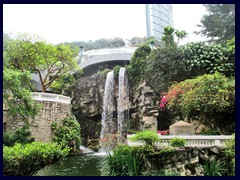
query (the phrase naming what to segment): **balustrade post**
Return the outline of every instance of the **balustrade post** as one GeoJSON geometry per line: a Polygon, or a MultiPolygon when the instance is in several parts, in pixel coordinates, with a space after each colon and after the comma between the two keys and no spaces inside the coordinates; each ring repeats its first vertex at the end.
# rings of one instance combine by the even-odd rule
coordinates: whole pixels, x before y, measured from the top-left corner
{"type": "Polygon", "coordinates": [[[215,139],[215,146],[221,146],[220,141],[221,140],[215,139]]]}

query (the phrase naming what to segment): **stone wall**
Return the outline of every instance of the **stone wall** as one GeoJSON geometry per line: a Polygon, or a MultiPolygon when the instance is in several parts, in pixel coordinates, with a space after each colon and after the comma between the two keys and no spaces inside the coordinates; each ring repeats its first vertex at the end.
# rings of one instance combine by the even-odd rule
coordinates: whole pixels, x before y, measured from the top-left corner
{"type": "MultiPolygon", "coordinates": [[[[62,119],[63,119],[71,115],[71,104],[47,101],[35,101],[40,105],[40,109],[38,115],[33,119],[29,119],[30,128],[31,134],[35,139],[35,141],[48,142],[50,142],[52,139],[51,122],[55,122],[60,125],[62,119]]],[[[17,129],[17,128],[21,128],[24,124],[23,120],[18,119],[14,119],[8,118],[5,125],[6,129],[6,131],[13,131],[17,129]]]]}
{"type": "MultiPolygon", "coordinates": [[[[217,147],[184,147],[182,148],[175,148],[174,152],[170,153],[165,153],[164,156],[160,154],[160,158],[165,158],[160,161],[160,164],[158,164],[160,169],[170,169],[174,170],[178,172],[183,176],[204,176],[204,172],[203,165],[204,165],[206,161],[211,161],[214,159],[218,160],[219,159],[227,161],[226,160],[223,152],[223,148],[217,147]]],[[[158,155],[158,154],[154,155],[156,160],[158,155]]]]}

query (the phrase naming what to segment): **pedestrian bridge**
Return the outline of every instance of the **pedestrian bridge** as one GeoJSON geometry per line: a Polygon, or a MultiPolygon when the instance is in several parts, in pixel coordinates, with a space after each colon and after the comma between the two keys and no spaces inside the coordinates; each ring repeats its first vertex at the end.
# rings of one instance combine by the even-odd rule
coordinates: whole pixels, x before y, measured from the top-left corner
{"type": "Polygon", "coordinates": [[[106,68],[110,69],[117,65],[122,66],[128,64],[132,57],[137,47],[133,47],[125,46],[124,47],[111,49],[103,49],[87,51],[82,53],[83,54],[79,53],[76,59],[78,64],[84,71],[84,76],[88,76],[93,74],[106,68]]]}

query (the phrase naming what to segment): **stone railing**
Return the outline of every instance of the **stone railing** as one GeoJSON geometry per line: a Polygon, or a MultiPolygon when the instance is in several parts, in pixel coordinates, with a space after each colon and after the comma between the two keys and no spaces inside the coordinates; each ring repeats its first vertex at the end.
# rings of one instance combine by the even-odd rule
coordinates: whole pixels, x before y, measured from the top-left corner
{"type": "MultiPolygon", "coordinates": [[[[154,143],[155,146],[160,147],[169,146],[169,141],[174,138],[177,137],[181,138],[186,139],[186,144],[185,146],[197,147],[201,147],[218,146],[225,146],[226,139],[227,140],[232,138],[232,136],[230,135],[216,135],[212,136],[196,135],[178,135],[180,136],[172,135],[159,135],[160,139],[159,141],[154,143]]],[[[145,145],[145,142],[143,141],[138,141],[134,142],[130,140],[130,137],[134,136],[132,135],[128,135],[127,138],[127,142],[129,146],[138,146],[145,145]]]]}
{"type": "Polygon", "coordinates": [[[66,96],[56,94],[48,93],[43,93],[33,92],[31,93],[34,100],[43,101],[48,101],[59,102],[69,104],[71,103],[71,98],[66,96]]]}

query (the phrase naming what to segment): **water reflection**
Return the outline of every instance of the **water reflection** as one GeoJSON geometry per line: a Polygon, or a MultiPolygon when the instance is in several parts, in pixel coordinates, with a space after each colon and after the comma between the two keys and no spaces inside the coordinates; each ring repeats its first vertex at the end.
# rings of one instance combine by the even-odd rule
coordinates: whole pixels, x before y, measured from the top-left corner
{"type": "Polygon", "coordinates": [[[35,176],[100,176],[101,174],[98,166],[99,166],[100,161],[106,156],[100,155],[89,154],[87,155],[78,156],[66,157],[61,159],[53,165],[47,166],[36,173],[35,176]]]}

